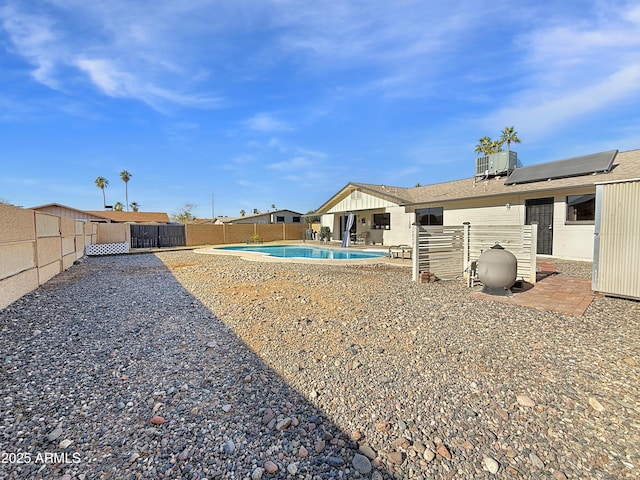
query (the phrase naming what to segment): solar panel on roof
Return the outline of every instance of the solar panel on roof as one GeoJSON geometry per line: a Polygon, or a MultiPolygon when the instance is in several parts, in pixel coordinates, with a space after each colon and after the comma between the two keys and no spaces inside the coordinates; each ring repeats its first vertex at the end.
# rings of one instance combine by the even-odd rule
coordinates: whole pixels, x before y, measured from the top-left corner
{"type": "Polygon", "coordinates": [[[514,169],[505,182],[505,185],[509,185],[534,182],[562,178],[586,175],[602,172],[609,172],[618,150],[609,151],[577,157],[514,169]]]}

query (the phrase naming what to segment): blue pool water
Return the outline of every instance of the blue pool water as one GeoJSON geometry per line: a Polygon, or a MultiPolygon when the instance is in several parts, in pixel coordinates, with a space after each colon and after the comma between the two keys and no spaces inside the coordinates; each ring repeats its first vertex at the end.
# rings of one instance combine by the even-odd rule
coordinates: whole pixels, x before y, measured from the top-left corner
{"type": "Polygon", "coordinates": [[[252,245],[250,246],[232,246],[219,248],[222,250],[244,251],[261,253],[280,258],[301,258],[322,259],[345,260],[380,258],[386,254],[382,251],[378,252],[355,250],[342,250],[312,246],[290,245],[281,245],[259,246],[252,245]]]}

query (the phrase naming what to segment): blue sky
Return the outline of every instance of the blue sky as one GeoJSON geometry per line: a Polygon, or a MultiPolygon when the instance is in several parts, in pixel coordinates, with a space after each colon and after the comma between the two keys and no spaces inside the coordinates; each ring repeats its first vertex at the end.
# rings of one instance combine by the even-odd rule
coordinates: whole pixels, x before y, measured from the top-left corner
{"type": "Polygon", "coordinates": [[[93,183],[97,176],[108,178],[107,203],[125,202],[125,189],[118,172],[130,171],[129,202],[137,202],[143,211],[175,212],[192,203],[196,217],[212,217],[212,193],[216,215],[238,216],[241,210],[284,208],[305,213],[318,207],[350,181],[408,187],[470,177],[474,174],[474,148],[481,136],[498,137],[503,127],[514,126],[523,143],[514,148],[525,165],[614,149],[640,149],[640,7],[635,1],[399,1],[201,0],[29,0],[0,0],[0,199],[24,207],[60,203],[82,209],[102,209],[102,193],[93,183]]]}

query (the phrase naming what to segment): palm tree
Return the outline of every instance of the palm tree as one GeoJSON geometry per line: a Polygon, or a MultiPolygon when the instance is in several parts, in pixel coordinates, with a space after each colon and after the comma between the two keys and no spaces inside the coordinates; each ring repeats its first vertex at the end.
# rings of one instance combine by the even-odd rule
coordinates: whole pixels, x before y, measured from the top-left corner
{"type": "Polygon", "coordinates": [[[95,185],[102,190],[103,196],[103,208],[106,208],[106,198],[104,189],[108,186],[109,182],[106,178],[100,176],[95,179],[95,185]]]}
{"type": "Polygon", "coordinates": [[[517,143],[521,143],[521,141],[518,137],[516,132],[513,126],[509,127],[505,127],[501,134],[501,144],[504,144],[505,140],[507,143],[507,151],[510,152],[510,146],[511,142],[517,143]]]}
{"type": "Polygon", "coordinates": [[[138,212],[139,210],[140,205],[136,202],[132,202],[130,205],[130,206],[133,211],[134,212],[138,212]]]}
{"type": "Polygon", "coordinates": [[[243,218],[244,217],[246,213],[244,209],[243,208],[240,212],[240,214],[243,218]]]}
{"type": "Polygon", "coordinates": [[[128,182],[132,176],[128,171],[124,170],[120,172],[120,177],[125,184],[126,198],[127,211],[129,211],[128,208],[129,203],[128,202],[128,182]]]}
{"type": "Polygon", "coordinates": [[[479,139],[479,143],[477,144],[475,149],[475,153],[487,155],[492,153],[494,141],[486,135],[479,139]]]}
{"type": "Polygon", "coordinates": [[[114,211],[123,211],[123,204],[119,201],[115,203],[113,207],[114,211]]]}

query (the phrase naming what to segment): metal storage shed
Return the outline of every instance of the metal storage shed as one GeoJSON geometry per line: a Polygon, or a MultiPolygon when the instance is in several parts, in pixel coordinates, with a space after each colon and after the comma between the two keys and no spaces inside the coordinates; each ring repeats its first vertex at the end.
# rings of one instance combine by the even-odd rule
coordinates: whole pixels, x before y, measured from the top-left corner
{"type": "Polygon", "coordinates": [[[640,300],[640,178],[625,181],[596,184],[595,229],[592,286],[592,290],[609,295],[640,300]]]}

